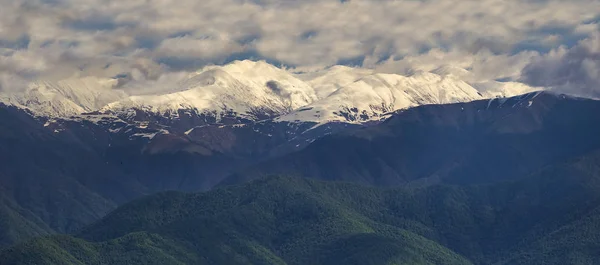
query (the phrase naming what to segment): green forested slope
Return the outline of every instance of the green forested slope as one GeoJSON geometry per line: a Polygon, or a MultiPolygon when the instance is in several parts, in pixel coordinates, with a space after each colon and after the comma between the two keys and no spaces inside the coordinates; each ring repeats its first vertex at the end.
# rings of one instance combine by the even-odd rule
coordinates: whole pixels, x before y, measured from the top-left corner
{"type": "Polygon", "coordinates": [[[74,237],[56,236],[41,238],[6,249],[0,256],[0,264],[496,264],[597,264],[599,256],[595,250],[600,243],[596,228],[600,226],[600,171],[598,155],[593,153],[560,165],[549,167],[521,180],[478,186],[434,186],[418,189],[391,189],[368,187],[348,183],[324,182],[299,178],[268,177],[242,185],[219,189],[206,193],[188,194],[176,192],[157,194],[125,205],[74,237]]]}
{"type": "Polygon", "coordinates": [[[54,231],[46,225],[43,221],[39,219],[32,213],[22,208],[11,200],[0,194],[0,246],[7,245],[11,243],[21,241],[38,236],[46,235],[54,231]]]}
{"type": "Polygon", "coordinates": [[[406,229],[373,219],[370,215],[383,210],[384,194],[379,190],[344,184],[322,183],[290,178],[274,177],[253,182],[248,185],[199,194],[167,193],[149,197],[124,206],[97,224],[86,229],[78,237],[58,236],[42,238],[18,245],[3,252],[0,260],[9,264],[340,264],[456,264],[470,264],[467,260],[435,242],[406,229]],[[360,213],[367,205],[356,207],[356,203],[369,201],[378,208],[372,212],[360,213]]]}

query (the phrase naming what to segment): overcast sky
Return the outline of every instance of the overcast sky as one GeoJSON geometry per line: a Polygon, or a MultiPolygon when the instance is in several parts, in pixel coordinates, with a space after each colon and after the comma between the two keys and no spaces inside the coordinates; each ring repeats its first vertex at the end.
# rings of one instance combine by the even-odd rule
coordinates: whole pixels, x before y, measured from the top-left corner
{"type": "Polygon", "coordinates": [[[263,59],[278,65],[309,69],[341,64],[378,69],[383,72],[404,73],[417,69],[430,70],[446,64],[463,67],[473,72],[476,79],[519,80],[530,84],[566,88],[593,94],[600,85],[600,0],[425,0],[421,1],[353,0],[126,0],[0,0],[0,89],[9,89],[34,79],[60,79],[76,75],[110,77],[118,75],[132,75],[139,79],[155,79],[168,73],[194,70],[207,64],[222,64],[237,59],[263,59]]]}

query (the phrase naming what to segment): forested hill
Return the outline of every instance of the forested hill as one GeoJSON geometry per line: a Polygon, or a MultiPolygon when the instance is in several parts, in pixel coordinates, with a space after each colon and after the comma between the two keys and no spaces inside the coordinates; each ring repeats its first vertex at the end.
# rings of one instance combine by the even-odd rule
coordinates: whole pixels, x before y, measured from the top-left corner
{"type": "Polygon", "coordinates": [[[22,243],[5,250],[0,255],[1,264],[599,264],[600,256],[595,250],[600,241],[595,232],[600,224],[600,154],[590,153],[567,162],[549,167],[519,180],[486,185],[468,186],[437,185],[416,189],[388,189],[362,186],[357,184],[329,182],[287,177],[266,177],[243,185],[227,187],[204,193],[191,194],[172,192],[150,196],[125,205],[75,236],[51,236],[22,243]]]}

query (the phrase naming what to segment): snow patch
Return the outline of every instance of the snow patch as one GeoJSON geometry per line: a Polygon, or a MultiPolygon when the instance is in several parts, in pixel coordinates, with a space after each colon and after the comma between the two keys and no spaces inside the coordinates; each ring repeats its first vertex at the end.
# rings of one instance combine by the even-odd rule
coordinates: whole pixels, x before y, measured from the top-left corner
{"type": "Polygon", "coordinates": [[[188,135],[195,129],[197,128],[195,127],[193,128],[192,128],[188,130],[185,132],[183,133],[186,135],[188,135]]]}
{"type": "Polygon", "coordinates": [[[163,129],[159,130],[159,131],[151,133],[137,133],[133,134],[129,137],[130,139],[136,137],[151,139],[153,139],[156,135],[169,134],[170,134],[170,132],[166,130],[163,129]]]}

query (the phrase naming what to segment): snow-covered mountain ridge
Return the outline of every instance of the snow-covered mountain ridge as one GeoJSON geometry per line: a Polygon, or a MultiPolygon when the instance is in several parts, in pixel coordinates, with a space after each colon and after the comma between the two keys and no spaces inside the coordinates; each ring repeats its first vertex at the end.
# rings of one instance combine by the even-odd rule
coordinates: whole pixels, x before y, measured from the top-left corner
{"type": "Polygon", "coordinates": [[[452,71],[443,70],[428,72],[418,72],[409,76],[377,73],[369,69],[336,66],[309,73],[295,73],[274,66],[262,61],[257,62],[245,60],[234,62],[224,66],[208,66],[168,84],[164,88],[152,93],[139,93],[140,89],[134,90],[127,85],[119,86],[116,79],[103,79],[91,77],[70,79],[57,82],[34,82],[24,91],[16,93],[0,93],[0,101],[17,106],[27,108],[42,116],[65,117],[93,112],[133,118],[141,112],[170,119],[178,118],[182,115],[199,115],[212,122],[218,122],[227,117],[236,117],[252,121],[274,118],[278,121],[327,123],[331,121],[353,123],[359,123],[381,119],[388,112],[425,104],[440,104],[470,101],[501,96],[505,97],[530,92],[533,88],[517,83],[491,81],[486,83],[470,84],[461,79],[462,72],[451,67],[452,71]]]}
{"type": "Polygon", "coordinates": [[[14,92],[0,92],[0,101],[8,104],[29,109],[38,115],[47,116],[62,117],[80,114],[97,110],[110,103],[127,97],[128,95],[123,91],[114,88],[118,81],[114,79],[104,79],[92,77],[66,79],[55,82],[38,81],[30,83],[24,91],[14,92]]]}
{"type": "Polygon", "coordinates": [[[326,97],[308,105],[302,109],[283,116],[278,119],[291,121],[295,120],[320,122],[331,121],[363,122],[378,119],[388,112],[415,106],[427,104],[439,104],[471,101],[484,98],[475,88],[466,83],[453,77],[447,76],[443,77],[432,73],[419,73],[408,77],[399,75],[374,73],[364,76],[339,88],[326,97]]]}

